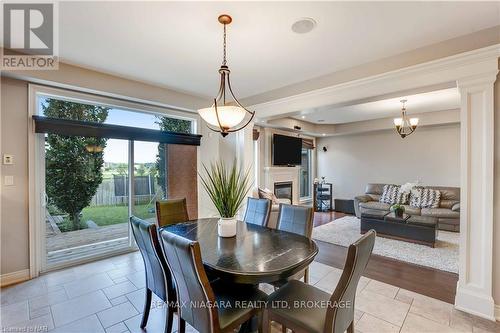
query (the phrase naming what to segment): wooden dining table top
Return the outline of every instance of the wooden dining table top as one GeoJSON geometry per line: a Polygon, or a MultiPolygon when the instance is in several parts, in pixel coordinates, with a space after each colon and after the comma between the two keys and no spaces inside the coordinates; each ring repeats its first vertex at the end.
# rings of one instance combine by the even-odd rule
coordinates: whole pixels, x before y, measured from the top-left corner
{"type": "Polygon", "coordinates": [[[194,241],[199,241],[203,264],[209,274],[238,283],[256,284],[266,282],[274,282],[283,280],[303,270],[311,263],[318,252],[318,248],[315,242],[304,236],[296,234],[238,221],[237,226],[237,236],[229,238],[219,237],[217,230],[218,218],[203,218],[160,228],[160,233],[164,230],[194,241]]]}

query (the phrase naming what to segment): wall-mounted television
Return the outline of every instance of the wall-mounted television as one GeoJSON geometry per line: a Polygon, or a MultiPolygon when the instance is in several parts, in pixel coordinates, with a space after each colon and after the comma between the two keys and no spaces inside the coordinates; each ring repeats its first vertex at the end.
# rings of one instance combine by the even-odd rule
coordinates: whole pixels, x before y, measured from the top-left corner
{"type": "Polygon", "coordinates": [[[302,139],[297,137],[285,136],[286,135],[273,134],[272,153],[272,161],[273,165],[282,166],[291,166],[300,165],[301,161],[302,139]]]}

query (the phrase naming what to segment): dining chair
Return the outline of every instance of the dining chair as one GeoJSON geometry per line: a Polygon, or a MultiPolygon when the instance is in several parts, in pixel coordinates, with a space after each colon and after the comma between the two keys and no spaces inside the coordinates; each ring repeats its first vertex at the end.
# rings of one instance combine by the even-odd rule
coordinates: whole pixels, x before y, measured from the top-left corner
{"type": "Polygon", "coordinates": [[[187,209],[186,198],[181,199],[171,199],[156,201],[156,207],[157,223],[158,227],[163,227],[169,225],[188,221],[189,219],[187,209]]]}
{"type": "Polygon", "coordinates": [[[169,333],[172,331],[173,317],[174,312],[177,310],[174,305],[177,299],[173,278],[169,269],[159,241],[156,225],[133,216],[129,218],[133,235],[138,246],[144,262],[146,278],[146,285],[144,310],[140,326],[142,330],[146,327],[150,311],[153,293],[167,304],[167,312],[165,326],[165,333],[169,333]]]}
{"type": "Polygon", "coordinates": [[[286,332],[287,328],[296,333],[341,333],[345,332],[354,333],[354,310],[356,291],[359,281],[366,267],[373,249],[376,235],[375,230],[370,230],[361,238],[349,246],[347,256],[341,277],[332,295],[325,292],[315,287],[297,280],[292,280],[269,296],[268,304],[272,304],[265,309],[263,317],[263,333],[268,333],[271,329],[271,320],[282,324],[282,331],[286,332]],[[320,304],[316,307],[293,306],[295,304],[320,304]],[[273,306],[279,304],[293,305],[288,307],[273,306]]]}
{"type": "MultiPolygon", "coordinates": [[[[314,211],[312,207],[301,206],[286,204],[279,204],[279,210],[276,229],[284,231],[290,232],[304,236],[310,239],[312,235],[314,211]]],[[[304,278],[305,283],[309,283],[309,270],[307,267],[305,270],[289,278],[290,279],[297,279],[304,278]]],[[[272,283],[276,288],[283,284],[281,280],[281,282],[272,283]]]]}
{"type": "Polygon", "coordinates": [[[222,279],[211,284],[208,279],[202,261],[199,243],[161,229],[160,236],[167,261],[175,281],[178,302],[187,306],[179,306],[178,313],[179,322],[178,327],[179,333],[184,333],[186,322],[192,326],[201,333],[208,333],[231,332],[255,316],[260,314],[260,310],[256,307],[242,307],[243,302],[256,302],[254,304],[259,304],[267,299],[267,295],[256,287],[249,285],[238,285],[233,287],[222,279]]]}
{"type": "Polygon", "coordinates": [[[263,226],[267,226],[271,210],[271,201],[267,199],[261,199],[249,197],[247,200],[247,204],[245,213],[244,218],[244,222],[258,225],[263,226]]]}

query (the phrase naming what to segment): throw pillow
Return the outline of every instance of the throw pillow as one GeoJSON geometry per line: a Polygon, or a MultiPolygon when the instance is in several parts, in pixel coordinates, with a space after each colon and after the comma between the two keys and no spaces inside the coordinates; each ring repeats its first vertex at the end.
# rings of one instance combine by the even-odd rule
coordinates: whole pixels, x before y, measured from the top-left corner
{"type": "Polygon", "coordinates": [[[406,204],[408,200],[408,193],[403,193],[401,190],[400,186],[396,185],[386,184],[388,185],[384,185],[383,192],[379,200],[379,202],[385,203],[393,205],[394,204],[406,204]]]}
{"type": "Polygon", "coordinates": [[[264,189],[258,188],[258,190],[259,198],[263,198],[266,199],[271,200],[272,204],[274,205],[279,204],[278,199],[272,191],[266,188],[267,189],[264,189]]]}
{"type": "Polygon", "coordinates": [[[411,191],[410,202],[410,206],[418,208],[439,208],[441,194],[439,190],[430,189],[426,188],[419,187],[415,188],[411,191]]]}

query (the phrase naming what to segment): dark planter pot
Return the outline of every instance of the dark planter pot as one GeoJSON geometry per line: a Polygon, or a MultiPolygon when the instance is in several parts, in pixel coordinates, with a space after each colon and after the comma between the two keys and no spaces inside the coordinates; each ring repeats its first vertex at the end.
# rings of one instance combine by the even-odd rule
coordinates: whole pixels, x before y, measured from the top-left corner
{"type": "Polygon", "coordinates": [[[394,212],[395,216],[399,218],[402,218],[404,213],[404,209],[395,209],[394,212]]]}

